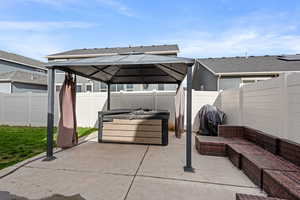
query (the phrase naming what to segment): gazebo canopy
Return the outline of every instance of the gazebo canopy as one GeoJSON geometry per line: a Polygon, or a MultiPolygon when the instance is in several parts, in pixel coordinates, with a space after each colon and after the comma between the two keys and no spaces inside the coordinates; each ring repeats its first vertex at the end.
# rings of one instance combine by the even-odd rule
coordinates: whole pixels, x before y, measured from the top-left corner
{"type": "Polygon", "coordinates": [[[51,160],[55,158],[53,155],[53,137],[54,115],[54,94],[55,72],[55,68],[67,72],[68,72],[94,80],[108,83],[107,110],[110,110],[110,85],[118,83],[121,84],[154,84],[161,83],[180,84],[187,74],[187,119],[186,124],[187,128],[186,147],[186,165],[183,170],[191,172],[193,171],[192,164],[192,115],[192,66],[196,64],[195,59],[168,56],[164,56],[145,54],[129,54],[125,55],[113,55],[73,60],[49,62],[46,67],[48,68],[48,97],[47,146],[47,160],[51,160]]]}
{"type": "Polygon", "coordinates": [[[194,59],[184,58],[180,57],[164,56],[145,54],[132,54],[128,55],[115,55],[81,59],[65,61],[53,61],[48,63],[47,67],[69,72],[91,79],[111,84],[119,83],[120,84],[130,83],[135,84],[175,83],[177,84],[182,82],[187,73],[187,67],[191,67],[195,61],[194,59]]]}

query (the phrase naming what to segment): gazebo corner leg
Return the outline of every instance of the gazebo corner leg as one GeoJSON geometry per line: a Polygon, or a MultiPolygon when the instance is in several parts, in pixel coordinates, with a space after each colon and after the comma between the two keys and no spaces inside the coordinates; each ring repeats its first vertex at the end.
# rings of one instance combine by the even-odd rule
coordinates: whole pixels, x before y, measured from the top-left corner
{"type": "Polygon", "coordinates": [[[49,69],[48,70],[48,104],[47,123],[47,147],[46,158],[42,160],[45,161],[50,161],[56,159],[54,155],[53,154],[53,135],[54,117],[54,95],[55,69],[51,68],[49,69]]]}
{"type": "Polygon", "coordinates": [[[111,84],[109,83],[107,83],[107,110],[108,112],[111,108],[111,84]]]}
{"type": "Polygon", "coordinates": [[[186,166],[184,166],[184,171],[187,172],[194,172],[194,168],[192,166],[192,119],[191,121],[192,117],[192,66],[190,66],[188,67],[187,76],[187,110],[186,127],[187,131],[186,132],[186,166]]]}

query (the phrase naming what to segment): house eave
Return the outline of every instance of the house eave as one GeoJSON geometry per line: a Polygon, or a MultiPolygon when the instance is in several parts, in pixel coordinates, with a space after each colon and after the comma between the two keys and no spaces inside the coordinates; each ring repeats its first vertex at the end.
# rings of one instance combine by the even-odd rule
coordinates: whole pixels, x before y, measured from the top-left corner
{"type": "Polygon", "coordinates": [[[9,79],[0,79],[0,83],[7,83],[7,82],[11,83],[12,81],[9,79]]]}
{"type": "Polygon", "coordinates": [[[19,83],[31,85],[36,85],[43,86],[47,86],[47,84],[37,83],[29,82],[21,81],[17,81],[13,80],[15,81],[11,81],[11,83],[19,83]]]}
{"type": "Polygon", "coordinates": [[[0,57],[0,60],[2,60],[13,63],[19,64],[30,67],[40,69],[46,72],[47,72],[47,69],[45,68],[40,67],[31,65],[29,64],[24,63],[12,60],[3,58],[0,57]]]}
{"type": "Polygon", "coordinates": [[[270,71],[268,72],[232,72],[220,73],[216,73],[217,76],[245,76],[249,75],[250,76],[257,75],[261,76],[262,75],[274,75],[290,72],[300,72],[298,71],[270,71]]]}
{"type": "Polygon", "coordinates": [[[47,86],[46,82],[45,84],[41,83],[28,82],[15,80],[5,79],[0,79],[0,83],[13,83],[11,84],[15,83],[19,83],[32,85],[47,86]]]}

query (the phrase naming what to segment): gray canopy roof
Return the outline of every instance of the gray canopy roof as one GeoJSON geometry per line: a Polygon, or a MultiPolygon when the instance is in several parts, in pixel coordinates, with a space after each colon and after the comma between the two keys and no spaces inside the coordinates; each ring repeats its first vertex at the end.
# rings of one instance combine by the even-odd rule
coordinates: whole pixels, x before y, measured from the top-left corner
{"type": "Polygon", "coordinates": [[[187,72],[187,67],[191,67],[194,63],[194,59],[167,56],[163,56],[144,54],[138,54],[136,55],[122,55],[102,56],[94,58],[90,58],[65,61],[57,61],[49,62],[47,66],[49,68],[53,68],[72,73],[95,80],[110,83],[134,83],[138,84],[143,83],[143,84],[166,83],[181,83],[187,72]]]}

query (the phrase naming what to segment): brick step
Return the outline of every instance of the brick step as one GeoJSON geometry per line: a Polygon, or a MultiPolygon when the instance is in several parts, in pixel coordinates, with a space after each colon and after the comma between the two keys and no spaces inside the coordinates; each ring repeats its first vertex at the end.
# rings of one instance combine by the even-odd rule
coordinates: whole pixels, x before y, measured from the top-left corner
{"type": "Polygon", "coordinates": [[[238,168],[244,171],[245,174],[258,186],[262,187],[262,174],[264,169],[295,172],[300,171],[299,167],[290,162],[287,161],[271,153],[256,145],[245,145],[233,144],[229,144],[225,147],[227,148],[227,153],[228,157],[233,164],[238,168]]]}
{"type": "Polygon", "coordinates": [[[226,146],[227,155],[229,159],[237,168],[242,169],[241,163],[242,161],[242,155],[245,154],[261,155],[268,152],[259,147],[254,144],[247,145],[235,144],[230,144],[226,146]]]}
{"type": "Polygon", "coordinates": [[[271,196],[282,198],[290,200],[299,200],[300,198],[300,172],[274,171],[276,170],[264,170],[263,173],[263,189],[271,196]]]}
{"type": "Polygon", "coordinates": [[[196,147],[199,153],[203,155],[220,156],[228,156],[231,162],[240,169],[257,185],[258,185],[267,192],[270,197],[262,197],[250,195],[237,194],[237,199],[242,200],[260,199],[265,200],[274,200],[280,198],[290,200],[300,200],[300,145],[291,141],[275,137],[247,127],[219,126],[219,137],[201,136],[196,136],[196,147]]]}
{"type": "Polygon", "coordinates": [[[268,197],[258,196],[254,195],[242,194],[237,193],[236,196],[236,200],[283,200],[283,199],[268,197]]]}
{"type": "Polygon", "coordinates": [[[251,144],[251,142],[241,138],[229,138],[221,137],[203,136],[195,136],[195,143],[197,151],[202,155],[227,157],[227,153],[226,146],[228,144],[242,144],[240,145],[247,144],[251,144]]]}
{"type": "Polygon", "coordinates": [[[263,186],[263,170],[268,170],[266,169],[273,170],[284,171],[295,172],[299,171],[299,168],[293,164],[278,157],[273,155],[267,154],[260,155],[250,154],[243,154],[241,160],[241,168],[243,171],[254,183],[262,188],[263,186]]]}

